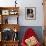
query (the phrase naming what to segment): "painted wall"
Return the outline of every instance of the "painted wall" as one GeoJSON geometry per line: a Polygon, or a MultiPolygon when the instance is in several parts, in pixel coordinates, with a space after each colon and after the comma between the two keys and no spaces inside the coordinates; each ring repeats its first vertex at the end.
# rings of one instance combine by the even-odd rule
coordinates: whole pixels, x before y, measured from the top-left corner
{"type": "MultiPolygon", "coordinates": [[[[19,16],[20,14],[19,19],[19,24],[22,26],[43,26],[44,22],[43,24],[43,9],[42,2],[44,1],[40,0],[20,0],[22,1],[18,0],[17,1],[18,4],[16,5],[19,6],[20,10],[19,11],[19,16]],[[25,7],[35,7],[36,9],[36,20],[26,20],[25,17],[25,7]]],[[[9,6],[8,7],[12,6],[16,6],[15,5],[14,1],[16,0],[0,0],[0,6],[2,7],[6,6],[5,7],[9,6]]],[[[11,16],[11,18],[12,18],[12,17],[11,16]]],[[[9,20],[10,20],[10,19],[9,18],[9,20]]],[[[13,22],[14,22],[14,21],[13,20],[13,22]]]]}
{"type": "Polygon", "coordinates": [[[21,12],[20,16],[21,15],[19,19],[21,24],[23,27],[23,25],[26,26],[42,26],[43,24],[43,11],[42,0],[34,0],[28,1],[30,0],[24,0],[26,1],[20,0],[22,1],[18,1],[22,4],[21,5],[20,11],[21,9],[20,14],[21,12]],[[25,7],[36,7],[36,20],[26,20],[25,17],[25,7]],[[20,19],[21,17],[21,21],[20,19]],[[26,2],[26,3],[25,4],[25,2],[26,2]],[[21,22],[22,22],[23,23],[21,23],[21,22]]]}

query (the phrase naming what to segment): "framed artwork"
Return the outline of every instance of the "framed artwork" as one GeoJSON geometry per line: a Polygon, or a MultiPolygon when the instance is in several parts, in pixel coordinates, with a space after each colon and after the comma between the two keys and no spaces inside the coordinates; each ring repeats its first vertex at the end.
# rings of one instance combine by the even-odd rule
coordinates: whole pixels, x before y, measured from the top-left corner
{"type": "Polygon", "coordinates": [[[25,18],[28,20],[35,20],[36,18],[36,8],[34,7],[26,7],[25,10],[25,18]]]}
{"type": "Polygon", "coordinates": [[[2,15],[9,15],[9,10],[2,10],[2,15]]]}

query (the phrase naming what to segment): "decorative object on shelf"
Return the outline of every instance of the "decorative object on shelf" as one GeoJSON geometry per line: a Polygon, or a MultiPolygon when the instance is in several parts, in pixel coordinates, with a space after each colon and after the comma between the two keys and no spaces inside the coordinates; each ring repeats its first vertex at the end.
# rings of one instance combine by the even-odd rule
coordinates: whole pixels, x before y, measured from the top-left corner
{"type": "Polygon", "coordinates": [[[0,15],[18,15],[18,13],[19,7],[0,7],[0,15]]]}
{"type": "Polygon", "coordinates": [[[16,1],[18,0],[15,0],[15,8],[17,3],[16,1]]]}
{"type": "Polygon", "coordinates": [[[25,18],[28,20],[35,20],[36,18],[36,8],[34,7],[26,7],[25,10],[25,16],[26,14],[25,18]]]}
{"type": "Polygon", "coordinates": [[[9,28],[5,28],[2,32],[2,40],[6,41],[11,40],[12,40],[12,30],[9,28]]]}
{"type": "Polygon", "coordinates": [[[3,14],[2,23],[3,24],[8,24],[8,16],[4,15],[3,14]]]}
{"type": "Polygon", "coordinates": [[[5,28],[4,30],[3,28],[2,35],[2,40],[7,41],[11,40],[15,41],[18,40],[18,32],[14,32],[13,30],[9,28],[5,28]]]}
{"type": "Polygon", "coordinates": [[[9,15],[9,10],[2,10],[2,15],[9,15]]]}
{"type": "Polygon", "coordinates": [[[16,41],[14,40],[19,40],[18,37],[18,32],[14,32],[13,40],[16,41]]]}
{"type": "Polygon", "coordinates": [[[17,32],[16,28],[15,27],[14,32],[17,32]]]}
{"type": "Polygon", "coordinates": [[[17,15],[18,12],[14,10],[10,10],[9,14],[12,15],[17,15]]]}
{"type": "Polygon", "coordinates": [[[5,19],[5,24],[8,24],[8,19],[9,18],[5,19]]]}
{"type": "Polygon", "coordinates": [[[13,32],[14,30],[14,41],[17,40],[18,40],[18,33],[16,28],[15,26],[13,32]]]}

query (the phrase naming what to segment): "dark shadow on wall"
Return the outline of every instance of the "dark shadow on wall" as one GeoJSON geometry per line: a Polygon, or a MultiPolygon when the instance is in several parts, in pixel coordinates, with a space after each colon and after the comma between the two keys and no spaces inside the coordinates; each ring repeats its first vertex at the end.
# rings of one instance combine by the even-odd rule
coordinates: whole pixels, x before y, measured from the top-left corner
{"type": "Polygon", "coordinates": [[[29,28],[31,28],[35,31],[40,42],[43,43],[43,31],[42,26],[21,26],[20,29],[19,33],[19,37],[20,43],[22,39],[26,30],[29,28]]]}

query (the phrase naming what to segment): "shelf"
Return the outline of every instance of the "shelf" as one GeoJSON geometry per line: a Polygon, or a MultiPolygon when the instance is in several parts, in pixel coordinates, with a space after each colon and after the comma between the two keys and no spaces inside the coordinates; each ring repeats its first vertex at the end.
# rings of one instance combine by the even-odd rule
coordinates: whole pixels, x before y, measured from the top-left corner
{"type": "Polygon", "coordinates": [[[19,7],[0,7],[0,14],[1,18],[0,19],[1,23],[0,24],[14,24],[18,24],[18,20],[19,12],[19,7]],[[8,17],[10,17],[15,17],[12,19],[8,17]],[[15,20],[15,18],[16,18],[16,19],[15,20]],[[11,22],[10,23],[10,21],[11,21],[11,22]],[[14,23],[13,22],[14,20],[14,23]]]}
{"type": "Polygon", "coordinates": [[[18,15],[18,13],[19,7],[0,7],[0,14],[5,15],[18,15]]]}
{"type": "Polygon", "coordinates": [[[0,37],[2,38],[0,39],[1,40],[0,43],[1,43],[0,46],[18,46],[18,42],[20,41],[18,40],[18,32],[19,32],[20,28],[19,24],[18,24],[18,17],[19,17],[19,7],[0,7],[0,22],[1,24],[0,24],[0,32],[2,33],[0,34],[1,36],[0,37]],[[14,24],[13,21],[14,21],[14,24]],[[7,35],[5,36],[5,35],[7,35]],[[8,37],[6,38],[6,37],[8,37]],[[14,39],[16,39],[14,40],[14,39]],[[5,31],[6,31],[6,32],[5,31]],[[13,31],[13,32],[12,31],[13,31]],[[7,32],[8,32],[8,33],[7,32]],[[11,33],[12,32],[12,33],[11,33]],[[5,33],[6,33],[6,34],[5,33]],[[5,34],[5,35],[4,34],[5,34]],[[16,37],[15,37],[16,36],[16,37]],[[8,41],[7,41],[8,40],[8,41]]]}
{"type": "Polygon", "coordinates": [[[9,42],[2,42],[2,45],[5,46],[18,46],[18,43],[20,42],[16,41],[15,42],[13,41],[9,42]]]}
{"type": "Polygon", "coordinates": [[[11,41],[2,41],[5,43],[10,43],[14,42],[15,43],[20,41],[18,40],[14,40],[16,41],[9,40],[11,41]]]}
{"type": "Polygon", "coordinates": [[[18,32],[20,28],[19,24],[0,24],[1,30],[1,31],[6,28],[12,29],[14,31],[15,28],[17,31],[18,32]]]}

